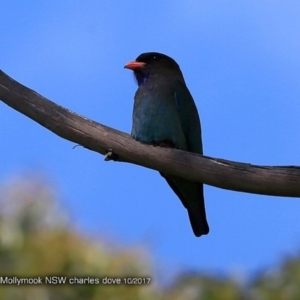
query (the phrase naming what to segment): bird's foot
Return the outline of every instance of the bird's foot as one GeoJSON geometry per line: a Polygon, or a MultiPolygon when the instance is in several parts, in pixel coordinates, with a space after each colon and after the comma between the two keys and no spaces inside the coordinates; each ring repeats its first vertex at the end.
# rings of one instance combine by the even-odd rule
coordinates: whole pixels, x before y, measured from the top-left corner
{"type": "Polygon", "coordinates": [[[170,141],[157,141],[159,142],[154,142],[154,144],[152,145],[156,146],[168,148],[174,148],[174,144],[170,141]]]}
{"type": "Polygon", "coordinates": [[[107,161],[114,160],[112,161],[117,161],[118,159],[118,155],[114,153],[113,153],[112,149],[108,149],[108,151],[105,155],[105,156],[104,160],[107,161]]]}

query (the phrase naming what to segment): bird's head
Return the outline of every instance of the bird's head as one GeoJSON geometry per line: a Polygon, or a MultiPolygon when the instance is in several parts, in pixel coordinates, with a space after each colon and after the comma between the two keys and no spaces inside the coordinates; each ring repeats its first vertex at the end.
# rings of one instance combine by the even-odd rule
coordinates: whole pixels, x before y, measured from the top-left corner
{"type": "Polygon", "coordinates": [[[132,70],[139,86],[145,82],[146,82],[149,77],[168,71],[175,71],[173,70],[180,71],[178,64],[170,57],[161,53],[155,52],[149,52],[141,54],[137,57],[135,61],[132,61],[126,64],[124,67],[125,68],[132,70]]]}

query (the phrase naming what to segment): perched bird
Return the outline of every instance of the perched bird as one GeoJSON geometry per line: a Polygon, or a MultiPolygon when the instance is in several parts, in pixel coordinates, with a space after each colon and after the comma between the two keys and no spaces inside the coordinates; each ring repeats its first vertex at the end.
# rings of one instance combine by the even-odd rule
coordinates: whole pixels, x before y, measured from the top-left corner
{"type": "MultiPolygon", "coordinates": [[[[134,99],[133,120],[131,135],[135,140],[145,143],[163,147],[171,147],[200,154],[203,154],[200,122],[197,109],[192,97],[186,85],[181,71],[178,64],[170,57],[161,53],[153,52],[140,54],[135,61],[126,64],[125,68],[132,70],[136,79],[138,86],[134,99]]],[[[161,173],[187,210],[194,234],[198,237],[209,233],[209,227],[206,218],[203,190],[203,184],[191,181],[167,174],[161,173]]]]}

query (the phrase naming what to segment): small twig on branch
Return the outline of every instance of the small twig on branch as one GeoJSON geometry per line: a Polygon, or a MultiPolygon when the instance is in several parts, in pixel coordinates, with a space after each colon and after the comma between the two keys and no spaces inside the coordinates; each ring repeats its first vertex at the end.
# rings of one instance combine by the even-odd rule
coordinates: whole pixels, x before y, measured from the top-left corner
{"type": "Polygon", "coordinates": [[[99,153],[105,155],[107,160],[116,160],[135,164],[181,177],[225,189],[260,194],[279,196],[300,197],[300,166],[258,166],[208,157],[174,149],[156,147],[136,142],[127,134],[88,119],[58,105],[15,81],[0,70],[0,99],[9,106],[20,112],[61,137],[99,153]]]}

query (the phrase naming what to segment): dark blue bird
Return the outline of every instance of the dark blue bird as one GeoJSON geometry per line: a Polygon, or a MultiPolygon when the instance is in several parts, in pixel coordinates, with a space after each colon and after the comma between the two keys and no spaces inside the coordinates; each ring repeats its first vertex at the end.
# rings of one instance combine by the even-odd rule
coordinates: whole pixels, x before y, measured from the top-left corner
{"type": "MultiPolygon", "coordinates": [[[[140,54],[136,60],[125,65],[125,68],[133,70],[138,86],[134,99],[133,120],[132,130],[131,134],[134,139],[140,142],[164,147],[172,147],[183,150],[200,154],[203,154],[200,122],[197,109],[192,97],[186,85],[181,71],[177,63],[171,58],[163,54],[154,52],[140,54]]],[[[197,237],[209,233],[209,227],[206,218],[203,190],[203,184],[187,180],[167,174],[161,173],[187,210],[193,231],[197,237]]]]}

